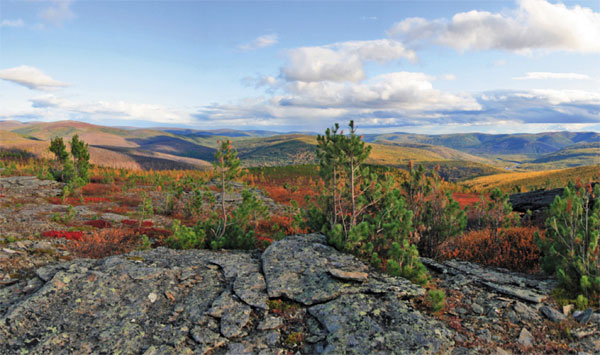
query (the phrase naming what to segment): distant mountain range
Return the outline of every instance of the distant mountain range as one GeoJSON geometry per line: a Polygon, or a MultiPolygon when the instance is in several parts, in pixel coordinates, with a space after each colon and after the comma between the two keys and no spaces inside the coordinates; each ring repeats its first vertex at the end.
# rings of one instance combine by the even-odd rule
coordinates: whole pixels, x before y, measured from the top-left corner
{"type": "MultiPolygon", "coordinates": [[[[173,128],[155,128],[149,129],[105,127],[76,121],[42,122],[23,123],[16,121],[0,121],[0,148],[25,150],[39,156],[50,157],[47,149],[50,138],[57,136],[69,138],[76,133],[89,144],[93,163],[106,166],[148,169],[205,168],[211,166],[218,139],[231,139],[245,166],[266,166],[315,163],[316,133],[280,132],[257,130],[200,130],[173,128]]],[[[595,132],[550,132],[534,134],[504,134],[498,135],[471,133],[466,134],[426,135],[403,133],[367,134],[363,137],[373,148],[369,163],[405,168],[409,161],[420,162],[429,167],[440,165],[443,174],[452,179],[494,174],[504,170],[541,170],[598,164],[600,155],[600,134],[595,132]]]]}

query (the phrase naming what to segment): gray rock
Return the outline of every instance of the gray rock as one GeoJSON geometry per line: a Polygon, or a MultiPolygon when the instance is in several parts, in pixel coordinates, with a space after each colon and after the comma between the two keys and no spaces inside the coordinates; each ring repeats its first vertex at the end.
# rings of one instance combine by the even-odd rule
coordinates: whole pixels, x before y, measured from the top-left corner
{"type": "Polygon", "coordinates": [[[532,335],[526,328],[522,328],[518,339],[518,343],[526,347],[529,347],[533,346],[533,342],[534,340],[532,335]]]}
{"type": "Polygon", "coordinates": [[[480,315],[484,313],[484,311],[483,307],[476,303],[474,303],[471,306],[471,310],[472,308],[473,312],[480,315]]]}
{"type": "Polygon", "coordinates": [[[593,309],[589,308],[582,312],[576,316],[573,317],[580,323],[583,324],[587,324],[590,320],[591,319],[593,314],[594,314],[593,309]]]}
{"type": "Polygon", "coordinates": [[[513,306],[514,311],[515,311],[520,318],[525,320],[530,321],[537,318],[538,317],[535,310],[531,307],[521,302],[517,301],[513,306]]]}
{"type": "Polygon", "coordinates": [[[344,352],[362,354],[377,352],[382,353],[434,353],[446,350],[453,346],[452,333],[440,322],[430,319],[411,309],[404,303],[399,301],[393,294],[386,294],[379,296],[364,294],[345,294],[329,302],[309,307],[309,313],[318,319],[325,327],[328,332],[327,343],[323,353],[334,354],[344,352]],[[372,342],[379,337],[383,337],[381,342],[372,342]]]}
{"type": "Polygon", "coordinates": [[[266,292],[266,284],[263,275],[259,273],[251,273],[249,274],[245,274],[237,277],[233,285],[233,289],[236,295],[244,302],[249,305],[263,310],[267,309],[268,296],[266,292]]]}
{"type": "Polygon", "coordinates": [[[259,330],[268,330],[277,329],[283,326],[283,319],[279,317],[269,316],[267,316],[264,320],[260,322],[257,328],[259,330]]]}
{"type": "Polygon", "coordinates": [[[332,267],[352,272],[363,272],[367,270],[366,266],[353,256],[341,253],[326,244],[324,236],[316,234],[288,237],[283,240],[274,243],[266,249],[261,258],[269,297],[276,298],[283,296],[306,305],[310,305],[334,299],[342,293],[343,282],[331,276],[327,270],[332,267]]]}
{"type": "Polygon", "coordinates": [[[541,307],[540,308],[540,312],[547,318],[553,322],[559,322],[564,320],[567,318],[562,313],[555,309],[551,307],[545,305],[541,307]]]}

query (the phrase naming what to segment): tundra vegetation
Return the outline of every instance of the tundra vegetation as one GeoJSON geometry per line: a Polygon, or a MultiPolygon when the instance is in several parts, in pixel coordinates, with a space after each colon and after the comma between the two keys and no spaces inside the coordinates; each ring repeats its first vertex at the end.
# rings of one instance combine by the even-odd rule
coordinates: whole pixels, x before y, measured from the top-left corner
{"type": "MultiPolygon", "coordinates": [[[[403,276],[417,283],[426,284],[431,280],[420,260],[421,256],[442,260],[455,258],[528,273],[546,272],[557,277],[560,289],[556,292],[559,302],[577,303],[579,307],[600,304],[600,274],[598,270],[598,239],[600,231],[600,206],[597,201],[600,187],[588,182],[598,178],[598,167],[591,167],[545,172],[495,174],[459,183],[445,181],[436,166],[427,168],[411,162],[405,170],[368,164],[372,148],[357,132],[357,127],[351,121],[346,134],[337,124],[316,138],[316,165],[244,168],[230,140],[222,140],[217,144],[212,170],[133,170],[108,168],[91,165],[88,145],[76,135],[66,144],[61,137],[52,139],[49,146],[54,159],[37,159],[22,151],[0,151],[1,176],[33,175],[66,183],[62,196],[47,198],[50,203],[71,206],[66,212],[48,217],[64,229],[44,231],[43,237],[69,239],[68,246],[76,256],[101,257],[147,247],[168,246],[178,249],[203,248],[219,249],[223,248],[244,249],[263,248],[286,235],[315,231],[325,234],[330,244],[340,250],[354,254],[376,268],[393,275],[403,276]],[[556,184],[566,186],[564,193],[554,201],[543,224],[533,225],[511,210],[507,192],[524,191],[556,184]],[[120,222],[109,222],[99,218],[79,223],[72,212],[76,206],[96,206],[97,213],[112,213],[128,217],[120,222]],[[572,183],[578,177],[589,181],[572,183]]],[[[436,311],[443,309],[444,295],[433,291],[425,301],[436,311]]]]}

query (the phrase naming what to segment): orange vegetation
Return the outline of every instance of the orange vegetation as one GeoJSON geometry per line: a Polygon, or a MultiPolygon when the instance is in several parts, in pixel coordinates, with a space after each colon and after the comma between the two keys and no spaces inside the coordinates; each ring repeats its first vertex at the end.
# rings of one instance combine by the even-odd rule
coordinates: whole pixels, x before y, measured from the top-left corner
{"type": "Polygon", "coordinates": [[[534,240],[534,235],[537,231],[543,237],[543,232],[537,228],[525,227],[502,229],[498,235],[497,240],[493,240],[491,231],[487,229],[468,232],[446,243],[442,249],[442,254],[444,258],[452,259],[456,258],[462,260],[475,262],[486,265],[506,268],[511,270],[523,272],[533,272],[537,271],[539,258],[541,253],[534,240]]]}
{"type": "Polygon", "coordinates": [[[80,240],[75,240],[68,244],[67,247],[71,253],[79,257],[92,258],[102,258],[108,256],[127,253],[137,249],[141,245],[142,239],[137,235],[133,229],[106,229],[82,236],[84,237],[80,240]]]}

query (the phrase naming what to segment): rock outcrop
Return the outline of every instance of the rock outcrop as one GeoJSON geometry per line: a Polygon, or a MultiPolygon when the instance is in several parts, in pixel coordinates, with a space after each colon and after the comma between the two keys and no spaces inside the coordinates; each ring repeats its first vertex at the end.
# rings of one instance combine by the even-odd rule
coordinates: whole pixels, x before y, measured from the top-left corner
{"type": "Polygon", "coordinates": [[[0,285],[0,354],[27,351],[34,353],[99,353],[180,354],[188,353],[239,354],[243,353],[282,354],[288,352],[337,354],[342,352],[359,354],[382,353],[436,353],[450,351],[454,344],[454,333],[442,323],[414,309],[409,300],[424,294],[424,290],[403,279],[386,276],[372,271],[354,257],[340,253],[328,246],[322,236],[314,234],[288,237],[271,245],[264,253],[235,251],[217,252],[202,250],[178,251],[162,248],[97,260],[81,259],[38,269],[34,277],[9,285],[0,285]]]}

